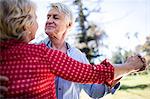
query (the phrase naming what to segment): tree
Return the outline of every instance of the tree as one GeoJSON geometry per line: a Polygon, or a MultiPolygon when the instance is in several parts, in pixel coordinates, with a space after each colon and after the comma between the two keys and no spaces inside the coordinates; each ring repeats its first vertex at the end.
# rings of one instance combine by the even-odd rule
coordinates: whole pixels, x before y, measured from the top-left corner
{"type": "Polygon", "coordinates": [[[117,51],[114,52],[112,56],[112,59],[111,59],[113,63],[118,64],[124,63],[127,58],[132,55],[133,55],[134,52],[131,50],[128,51],[123,49],[124,48],[119,47],[118,46],[117,51]]]}
{"type": "MultiPolygon", "coordinates": [[[[77,6],[77,12],[79,16],[77,18],[76,22],[78,22],[77,31],[78,29],[77,37],[78,41],[77,46],[80,50],[86,54],[88,59],[91,62],[89,63],[94,63],[94,59],[99,57],[102,55],[99,52],[99,47],[104,45],[103,43],[103,39],[108,37],[104,30],[100,30],[102,29],[100,28],[93,22],[88,21],[88,19],[87,19],[90,14],[94,12],[99,12],[100,10],[100,8],[93,8],[91,11],[89,7],[84,6],[82,1],[80,0],[74,0],[73,4],[77,6]]],[[[97,1],[100,2],[100,0],[97,1]]]]}
{"type": "Polygon", "coordinates": [[[136,50],[138,52],[139,52],[146,58],[147,64],[149,68],[147,69],[148,70],[143,73],[149,73],[150,71],[150,36],[149,36],[145,38],[147,39],[146,40],[144,44],[142,45],[137,45],[136,50]]]}
{"type": "Polygon", "coordinates": [[[142,48],[141,48],[144,53],[145,53],[145,57],[149,65],[150,63],[150,36],[146,38],[146,42],[142,45],[142,48]]]}

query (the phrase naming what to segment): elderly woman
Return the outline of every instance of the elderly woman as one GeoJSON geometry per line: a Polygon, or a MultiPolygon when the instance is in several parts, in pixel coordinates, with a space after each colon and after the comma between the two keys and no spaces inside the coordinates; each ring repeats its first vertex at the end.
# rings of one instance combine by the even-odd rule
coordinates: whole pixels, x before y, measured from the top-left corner
{"type": "Polygon", "coordinates": [[[125,64],[116,65],[112,66],[109,62],[105,61],[98,65],[93,65],[83,64],[76,61],[69,57],[63,53],[55,50],[49,49],[43,44],[40,45],[28,44],[30,40],[34,39],[36,31],[38,27],[36,19],[35,9],[35,5],[31,1],[27,0],[0,0],[0,52],[1,50],[0,59],[0,75],[6,76],[11,80],[8,84],[8,88],[9,92],[6,94],[6,98],[44,98],[55,99],[56,97],[55,92],[55,88],[54,79],[56,75],[68,80],[83,83],[102,83],[111,84],[112,80],[130,72],[136,71],[146,65],[142,62],[138,56],[130,57],[125,64]]]}

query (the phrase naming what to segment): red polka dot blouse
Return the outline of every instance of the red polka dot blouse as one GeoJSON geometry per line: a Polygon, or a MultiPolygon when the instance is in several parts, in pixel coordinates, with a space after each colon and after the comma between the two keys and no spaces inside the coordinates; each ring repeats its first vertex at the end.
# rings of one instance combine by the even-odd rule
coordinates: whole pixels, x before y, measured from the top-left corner
{"type": "Polygon", "coordinates": [[[46,48],[47,47],[43,44],[39,45],[29,44],[22,42],[21,42],[14,40],[9,40],[5,42],[0,42],[0,75],[3,75],[8,77],[9,78],[8,87],[8,93],[6,94],[6,98],[28,98],[33,99],[31,98],[46,99],[44,98],[52,99],[56,99],[55,90],[55,86],[54,81],[55,75],[71,81],[82,83],[107,83],[112,80],[113,80],[114,74],[114,69],[112,65],[109,62],[105,61],[98,65],[94,65],[84,64],[74,60],[63,53],[59,51],[54,50],[46,48]]]}

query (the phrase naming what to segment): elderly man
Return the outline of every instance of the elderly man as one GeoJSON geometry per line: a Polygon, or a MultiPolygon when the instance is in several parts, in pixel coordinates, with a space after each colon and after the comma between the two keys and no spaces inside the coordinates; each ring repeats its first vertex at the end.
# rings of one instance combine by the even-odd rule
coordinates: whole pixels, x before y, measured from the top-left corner
{"type": "MultiPolygon", "coordinates": [[[[84,54],[80,52],[77,48],[73,47],[66,42],[65,39],[65,38],[67,34],[71,28],[74,22],[73,15],[70,9],[65,5],[61,3],[51,3],[50,5],[50,9],[47,15],[47,20],[45,26],[45,32],[48,36],[48,37],[40,42],[40,43],[44,43],[46,44],[48,48],[52,48],[61,51],[74,59],[84,63],[89,63],[89,62],[84,54]]],[[[113,93],[116,89],[112,88],[113,89],[108,88],[107,85],[101,84],[81,84],[68,81],[63,79],[59,77],[57,77],[56,80],[56,88],[57,98],[60,99],[79,99],[80,97],[80,95],[81,89],[85,90],[86,93],[91,97],[97,99],[95,98],[100,98],[107,94],[111,92],[113,93]]],[[[119,84],[115,85],[118,86],[118,85],[119,84]]]]}

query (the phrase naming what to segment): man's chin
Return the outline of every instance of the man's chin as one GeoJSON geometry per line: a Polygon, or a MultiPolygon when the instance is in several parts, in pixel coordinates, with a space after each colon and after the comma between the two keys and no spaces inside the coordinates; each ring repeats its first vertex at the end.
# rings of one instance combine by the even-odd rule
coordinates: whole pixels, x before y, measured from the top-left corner
{"type": "Polygon", "coordinates": [[[48,30],[44,32],[48,35],[50,35],[54,34],[54,31],[48,30]]]}

